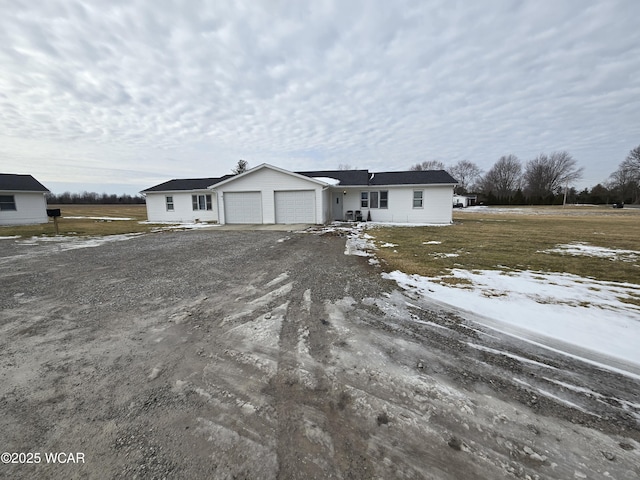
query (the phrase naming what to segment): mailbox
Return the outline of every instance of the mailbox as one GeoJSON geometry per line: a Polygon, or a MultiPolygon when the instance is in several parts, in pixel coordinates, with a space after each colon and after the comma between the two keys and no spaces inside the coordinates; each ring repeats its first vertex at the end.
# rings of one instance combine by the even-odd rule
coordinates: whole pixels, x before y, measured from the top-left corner
{"type": "Polygon", "coordinates": [[[50,217],[60,217],[61,215],[61,210],[59,209],[47,209],[47,215],[50,217]]]}

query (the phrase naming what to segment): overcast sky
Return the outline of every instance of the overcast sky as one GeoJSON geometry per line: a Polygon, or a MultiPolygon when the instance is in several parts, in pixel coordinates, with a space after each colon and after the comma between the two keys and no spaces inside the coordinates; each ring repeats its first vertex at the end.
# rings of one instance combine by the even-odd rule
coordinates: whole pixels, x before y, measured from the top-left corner
{"type": "Polygon", "coordinates": [[[501,155],[515,154],[524,162],[543,152],[568,150],[586,170],[578,188],[604,181],[633,148],[640,144],[640,0],[426,1],[205,1],[152,1],[0,0],[0,173],[30,173],[53,191],[133,193],[169,179],[218,176],[229,173],[240,158],[255,166],[266,162],[289,170],[336,169],[340,164],[377,171],[405,170],[417,162],[437,159],[448,165],[467,158],[487,171],[501,155]]]}

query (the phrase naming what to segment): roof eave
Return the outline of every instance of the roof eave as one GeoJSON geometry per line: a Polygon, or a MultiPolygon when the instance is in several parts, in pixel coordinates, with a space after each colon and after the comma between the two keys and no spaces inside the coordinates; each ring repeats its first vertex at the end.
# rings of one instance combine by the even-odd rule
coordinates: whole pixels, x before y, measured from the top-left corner
{"type": "Polygon", "coordinates": [[[0,189],[0,192],[7,193],[43,193],[41,194],[51,193],[51,191],[47,189],[43,190],[39,189],[37,190],[17,189],[0,189]]]}

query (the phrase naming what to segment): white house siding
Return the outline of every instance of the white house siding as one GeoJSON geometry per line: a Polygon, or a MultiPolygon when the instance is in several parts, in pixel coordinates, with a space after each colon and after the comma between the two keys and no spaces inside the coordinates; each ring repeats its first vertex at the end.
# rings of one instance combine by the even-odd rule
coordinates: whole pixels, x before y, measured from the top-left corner
{"type": "Polygon", "coordinates": [[[354,187],[347,189],[344,202],[344,209],[345,213],[349,210],[361,210],[364,220],[371,211],[371,221],[380,222],[411,223],[450,224],[452,219],[453,186],[443,185],[425,185],[423,186],[372,186],[354,187]],[[374,208],[361,208],[360,195],[362,191],[388,191],[388,209],[374,208]],[[423,190],[423,208],[413,208],[413,190],[423,190]]]}
{"type": "Polygon", "coordinates": [[[199,191],[157,192],[146,192],[146,204],[148,221],[155,222],[191,223],[196,221],[203,222],[218,222],[218,209],[216,195],[209,190],[197,190],[199,191]],[[193,210],[192,203],[192,195],[211,195],[212,199],[212,210],[193,210]],[[166,199],[167,195],[173,197],[174,211],[167,210],[166,205],[166,199]]]}
{"type": "Polygon", "coordinates": [[[324,189],[322,193],[322,212],[323,216],[321,219],[322,223],[328,223],[333,221],[333,214],[332,207],[333,209],[332,200],[332,189],[324,189]]]}
{"type": "Polygon", "coordinates": [[[275,209],[275,191],[313,190],[315,194],[315,223],[324,223],[323,198],[323,186],[315,182],[279,171],[271,168],[265,167],[246,174],[236,179],[235,178],[220,186],[212,188],[217,194],[220,204],[219,211],[220,223],[225,223],[224,212],[224,194],[230,192],[243,192],[260,191],[262,195],[262,224],[276,224],[275,209]]]}
{"type": "Polygon", "coordinates": [[[45,194],[41,192],[19,192],[1,191],[0,195],[13,195],[16,206],[16,210],[0,210],[0,225],[17,225],[40,224],[48,222],[48,217],[46,213],[47,204],[46,203],[45,194]]]}

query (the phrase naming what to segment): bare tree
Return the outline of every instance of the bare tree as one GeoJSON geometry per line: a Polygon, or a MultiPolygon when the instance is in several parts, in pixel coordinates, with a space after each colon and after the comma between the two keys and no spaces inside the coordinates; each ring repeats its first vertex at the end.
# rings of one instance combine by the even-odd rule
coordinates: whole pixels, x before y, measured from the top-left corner
{"type": "Polygon", "coordinates": [[[524,175],[524,179],[527,193],[531,196],[540,198],[545,196],[558,194],[567,185],[582,177],[583,168],[577,168],[577,162],[569,153],[565,151],[551,153],[548,157],[544,152],[534,159],[527,162],[524,175]]]}
{"type": "Polygon", "coordinates": [[[609,180],[609,186],[621,202],[630,201],[634,203],[640,199],[640,145],[630,151],[625,160],[621,162],[617,170],[610,175],[609,180]]]}
{"type": "Polygon", "coordinates": [[[640,144],[639,146],[631,150],[627,156],[624,162],[627,168],[631,170],[633,174],[635,174],[639,181],[640,179],[640,144]]]}
{"type": "Polygon", "coordinates": [[[514,154],[509,155],[500,157],[500,158],[478,183],[479,190],[487,194],[491,192],[498,197],[508,197],[512,195],[521,187],[522,177],[522,166],[520,161],[514,154]]]}
{"type": "Polygon", "coordinates": [[[412,171],[436,170],[443,170],[446,168],[442,162],[435,160],[425,161],[421,163],[418,163],[410,167],[411,172],[412,171]]]}
{"type": "Polygon", "coordinates": [[[620,164],[617,170],[610,175],[608,185],[609,189],[614,192],[615,197],[617,197],[619,201],[623,203],[628,200],[632,202],[636,200],[638,188],[638,181],[632,170],[626,164],[626,160],[620,164]]]}
{"type": "Polygon", "coordinates": [[[458,185],[456,188],[456,193],[466,193],[471,185],[478,179],[482,172],[480,168],[474,163],[467,160],[462,160],[446,170],[458,181],[458,185]]]}
{"type": "Polygon", "coordinates": [[[249,164],[246,160],[240,159],[234,169],[232,169],[233,174],[237,175],[246,172],[248,169],[249,164]]]}

